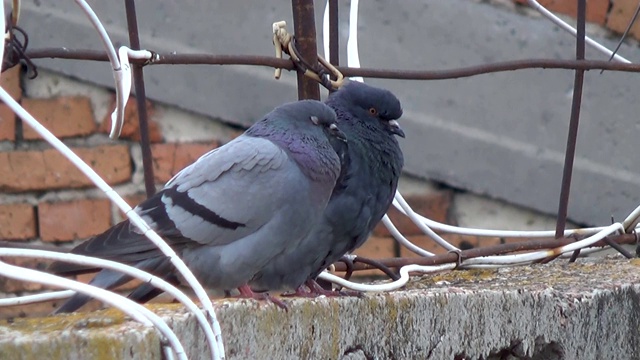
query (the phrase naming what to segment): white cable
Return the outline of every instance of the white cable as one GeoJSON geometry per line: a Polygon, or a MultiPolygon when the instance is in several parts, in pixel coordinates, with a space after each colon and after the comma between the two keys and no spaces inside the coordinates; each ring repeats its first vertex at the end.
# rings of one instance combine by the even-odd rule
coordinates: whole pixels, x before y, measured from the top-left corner
{"type": "Polygon", "coordinates": [[[622,223],[625,229],[625,232],[629,233],[633,231],[638,224],[640,220],[640,206],[638,206],[628,215],[622,223]]]}
{"type": "Polygon", "coordinates": [[[414,244],[405,237],[395,226],[391,221],[386,213],[382,219],[382,222],[386,227],[397,242],[404,246],[411,251],[421,256],[425,257],[434,256],[435,254],[425,250],[414,244]]]}
{"type": "MultiPolygon", "coordinates": [[[[589,246],[607,236],[616,232],[623,232],[624,229],[620,223],[616,223],[607,227],[598,233],[590,237],[574,243],[556,249],[534,252],[525,254],[492,256],[464,260],[459,268],[492,268],[526,264],[534,261],[543,259],[554,255],[558,253],[563,253],[572,252],[578,249],[589,246]]],[[[352,282],[327,272],[322,272],[318,277],[322,279],[356,291],[391,291],[402,287],[409,281],[409,272],[431,273],[440,271],[449,270],[456,268],[457,264],[450,263],[436,266],[423,266],[414,264],[403,266],[400,270],[400,279],[392,282],[380,284],[361,284],[352,282]]]]}
{"type": "Polygon", "coordinates": [[[444,248],[449,251],[458,251],[459,249],[449,243],[437,234],[430,228],[424,224],[413,210],[398,191],[396,191],[394,202],[397,201],[400,206],[404,211],[404,212],[410,219],[417,226],[426,234],[433,239],[436,243],[444,248]]]}
{"type": "Polygon", "coordinates": [[[167,256],[185,280],[193,289],[198,298],[207,312],[215,334],[220,358],[224,360],[224,346],[222,342],[221,331],[220,326],[215,315],[211,301],[202,286],[180,258],[170,246],[148,226],[140,216],[89,166],[85,163],[63,143],[44,127],[13,99],[4,89],[0,87],[0,99],[12,109],[17,115],[37,132],[41,136],[68,159],[81,171],[121,209],[125,213],[132,223],[136,225],[143,233],[149,239],[167,256]]]}
{"type": "MultiPolygon", "coordinates": [[[[497,230],[474,228],[459,227],[434,221],[419,214],[415,213],[416,217],[420,220],[427,226],[433,229],[443,232],[464,235],[470,235],[484,237],[503,237],[526,238],[530,238],[534,237],[539,238],[555,238],[555,231],[551,230],[532,231],[516,230],[497,230]]],[[[564,236],[568,236],[576,234],[593,234],[598,232],[606,227],[590,227],[592,228],[570,229],[564,231],[564,236]]],[[[401,213],[405,215],[407,214],[403,207],[398,202],[394,201],[393,204],[401,213]]]]}
{"type": "Polygon", "coordinates": [[[598,233],[584,239],[564,246],[559,248],[546,250],[536,251],[522,254],[490,256],[468,259],[463,261],[460,267],[463,268],[478,264],[483,265],[522,265],[557,255],[575,251],[582,248],[591,246],[594,243],[601,240],[607,236],[617,232],[624,233],[624,229],[621,223],[615,223],[608,226],[598,233]]]}
{"type": "Polygon", "coordinates": [[[330,32],[329,25],[330,27],[329,20],[329,0],[327,0],[324,10],[323,17],[322,37],[323,39],[323,53],[325,59],[330,59],[330,32]]]}
{"type": "Polygon", "coordinates": [[[165,292],[180,302],[190,311],[195,315],[197,321],[203,330],[213,358],[215,354],[217,347],[213,331],[207,319],[194,302],[190,298],[177,288],[164,280],[151,274],[131,266],[116,262],[92,257],[68,253],[63,253],[43,250],[39,250],[11,248],[0,248],[0,256],[39,258],[50,260],[67,262],[94,267],[104,268],[117,271],[133,277],[151,285],[165,292]]]}
{"type": "Polygon", "coordinates": [[[115,82],[116,98],[116,107],[111,116],[111,125],[110,138],[114,139],[119,137],[121,133],[124,121],[124,113],[126,104],[131,91],[131,69],[129,63],[129,58],[140,59],[152,59],[152,53],[146,50],[133,50],[124,46],[120,48],[118,55],[104,27],[95,13],[89,5],[83,0],[76,0],[76,2],[86,14],[98,33],[106,50],[113,72],[115,82]]]}
{"type": "MultiPolygon", "coordinates": [[[[352,0],[350,4],[349,30],[349,34],[347,44],[347,63],[348,67],[360,68],[360,63],[358,45],[358,22],[359,0],[352,0]]],[[[361,77],[350,77],[351,80],[360,82],[364,82],[364,79],[361,77]]]]}
{"type": "MultiPolygon", "coordinates": [[[[493,268],[527,264],[537,260],[540,260],[560,253],[564,254],[570,252],[589,246],[607,236],[617,232],[623,232],[624,229],[620,223],[616,223],[607,227],[598,233],[580,241],[555,249],[534,252],[525,254],[492,256],[468,259],[462,262],[459,268],[493,268]]],[[[361,284],[352,282],[327,272],[322,272],[318,277],[322,279],[356,291],[391,291],[402,287],[409,281],[409,272],[431,273],[446,270],[450,270],[456,268],[457,264],[451,263],[435,266],[424,266],[413,264],[403,266],[400,270],[400,279],[392,282],[381,284],[361,284]]]]}
{"type": "Polygon", "coordinates": [[[113,75],[121,81],[117,84],[116,99],[117,97],[117,107],[111,115],[111,130],[109,136],[113,139],[119,137],[123,126],[123,120],[124,108],[131,94],[132,82],[132,72],[129,60],[129,58],[138,59],[144,59],[149,60],[154,56],[150,51],[144,50],[133,50],[125,46],[121,46],[118,50],[118,54],[121,66],[120,71],[113,75]],[[122,104],[120,109],[119,105],[118,104],[122,104]]]}
{"type": "Polygon", "coordinates": [[[130,70],[123,71],[114,47],[104,27],[91,7],[83,0],[75,0],[88,17],[94,27],[98,33],[107,53],[113,72],[115,82],[116,98],[116,108],[112,116],[112,125],[110,137],[115,138],[119,137],[124,121],[124,111],[126,104],[126,98],[123,102],[124,94],[124,82],[128,80],[130,83],[130,70]]]}
{"type": "MultiPolygon", "coordinates": [[[[580,250],[580,256],[584,256],[604,251],[610,250],[612,248],[609,246],[605,246],[601,247],[585,247],[581,249],[580,250]]],[[[559,257],[562,258],[571,258],[573,254],[573,252],[569,252],[571,253],[564,253],[559,257]]]]}
{"type": "Polygon", "coordinates": [[[441,271],[454,269],[457,264],[446,264],[434,266],[424,266],[412,264],[401,267],[400,272],[400,279],[392,282],[380,284],[363,284],[351,282],[340,277],[327,272],[323,272],[317,277],[322,279],[356,291],[377,292],[397,290],[408,283],[410,272],[431,273],[441,271]]]}
{"type": "Polygon", "coordinates": [[[75,294],[75,291],[69,290],[62,290],[64,291],[59,291],[37,294],[15,297],[8,298],[4,298],[0,299],[0,307],[12,306],[16,306],[28,304],[44,302],[54,300],[58,300],[67,298],[75,294]]]}
{"type": "Polygon", "coordinates": [[[0,261],[0,274],[6,277],[22,281],[33,282],[49,286],[62,287],[73,290],[98,299],[121,310],[131,317],[147,326],[153,326],[166,338],[175,353],[179,359],[188,360],[183,347],[176,335],[160,317],[145,307],[115,293],[93,286],[53,275],[43,272],[12,265],[0,261]]]}
{"type": "MultiPolygon", "coordinates": [[[[535,0],[528,0],[528,4],[562,29],[577,37],[577,30],[573,27],[556,16],[541,5],[535,0]]],[[[585,42],[592,47],[597,50],[609,56],[610,57],[613,53],[613,52],[597,42],[585,35],[585,42]]],[[[627,63],[632,63],[629,60],[617,54],[612,58],[620,62],[627,63]]]]}

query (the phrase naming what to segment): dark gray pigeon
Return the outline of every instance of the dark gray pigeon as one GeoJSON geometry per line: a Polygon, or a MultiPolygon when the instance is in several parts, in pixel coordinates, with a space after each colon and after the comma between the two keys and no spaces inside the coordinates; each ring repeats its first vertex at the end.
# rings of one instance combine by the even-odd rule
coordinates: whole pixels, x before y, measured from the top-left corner
{"type": "MultiPolygon", "coordinates": [[[[320,102],[307,100],[283,105],[271,112],[236,139],[204,155],[169,181],[162,190],[137,206],[135,210],[181,257],[204,287],[222,290],[238,288],[244,297],[265,298],[260,294],[254,294],[247,285],[248,281],[274,258],[289,248],[295,248],[320,218],[326,206],[340,171],[340,159],[329,140],[335,140],[336,147],[346,139],[336,125],[336,115],[332,109],[320,102]]],[[[127,220],[72,249],[72,253],[99,257],[130,264],[177,284],[178,278],[168,259],[127,220]]],[[[91,282],[95,286],[111,289],[129,281],[129,277],[113,271],[101,270],[91,282]]],[[[63,275],[70,275],[96,270],[72,264],[57,262],[50,267],[50,271],[63,275]]],[[[143,303],[161,292],[146,283],[131,293],[129,297],[143,303]]],[[[88,301],[88,297],[77,294],[61,306],[56,312],[73,312],[88,301]]]]}
{"type": "MultiPolygon", "coordinates": [[[[391,205],[403,165],[403,155],[394,135],[405,137],[396,120],[402,116],[402,107],[396,96],[389,91],[357,82],[349,82],[329,97],[326,103],[335,110],[338,117],[338,125],[348,138],[347,150],[343,156],[341,173],[322,218],[307,238],[297,247],[289,247],[257,274],[250,284],[253,290],[298,289],[297,294],[304,295],[301,286],[307,279],[315,279],[319,273],[346,254],[362,245],[391,205]]],[[[311,289],[313,281],[308,284],[312,293],[319,288],[311,289]]]]}

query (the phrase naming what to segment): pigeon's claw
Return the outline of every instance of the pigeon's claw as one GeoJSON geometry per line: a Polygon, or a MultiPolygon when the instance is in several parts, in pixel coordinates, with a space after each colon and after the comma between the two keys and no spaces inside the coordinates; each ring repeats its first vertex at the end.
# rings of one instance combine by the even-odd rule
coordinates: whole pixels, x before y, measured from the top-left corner
{"type": "Polygon", "coordinates": [[[289,310],[288,305],[278,298],[273,296],[266,292],[262,292],[258,293],[252,291],[250,287],[246,284],[239,287],[238,290],[240,294],[236,296],[231,296],[234,298],[245,298],[252,299],[260,301],[268,301],[274,304],[287,312],[289,310]]]}
{"type": "Polygon", "coordinates": [[[358,291],[342,290],[338,291],[329,289],[325,289],[321,286],[313,279],[309,279],[302,285],[297,288],[295,292],[282,294],[282,296],[287,297],[299,297],[314,298],[319,296],[334,297],[352,296],[353,297],[362,297],[363,293],[358,291]]]}

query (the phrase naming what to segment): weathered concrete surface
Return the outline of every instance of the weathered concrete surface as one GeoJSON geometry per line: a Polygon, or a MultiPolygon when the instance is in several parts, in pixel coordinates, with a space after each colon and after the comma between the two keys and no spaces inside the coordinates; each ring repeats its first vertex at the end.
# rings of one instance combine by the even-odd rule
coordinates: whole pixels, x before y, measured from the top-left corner
{"type": "MultiPolygon", "coordinates": [[[[217,305],[229,359],[477,359],[522,358],[545,359],[636,359],[640,357],[640,284],[640,261],[617,259],[582,260],[577,264],[560,263],[507,269],[462,271],[426,277],[411,282],[406,290],[357,298],[291,300],[289,313],[271,306],[248,301],[217,301],[217,305]]],[[[102,358],[159,359],[159,341],[154,331],[126,321],[114,310],[92,314],[30,320],[16,319],[12,324],[0,323],[0,359],[98,359],[102,358]]],[[[155,305],[154,309],[166,317],[184,343],[191,359],[206,359],[206,350],[201,333],[192,318],[176,305],[155,305]]]]}

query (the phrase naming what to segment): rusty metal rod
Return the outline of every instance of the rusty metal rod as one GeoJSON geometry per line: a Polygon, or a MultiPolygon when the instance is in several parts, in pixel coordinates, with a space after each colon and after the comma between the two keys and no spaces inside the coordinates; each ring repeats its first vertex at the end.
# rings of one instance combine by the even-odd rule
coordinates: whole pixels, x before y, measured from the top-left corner
{"type": "MultiPolygon", "coordinates": [[[[297,47],[302,57],[307,60],[312,67],[317,67],[317,50],[314,5],[313,0],[292,0],[292,4],[294,24],[294,34],[297,47]]],[[[319,84],[311,79],[298,72],[297,74],[298,100],[309,99],[320,100],[319,84]]]]}
{"type": "MultiPolygon", "coordinates": [[[[481,247],[461,251],[460,256],[463,260],[465,259],[523,251],[527,251],[549,249],[556,247],[563,246],[573,243],[576,239],[568,238],[560,239],[544,239],[526,240],[520,242],[481,247]]],[[[456,263],[459,258],[458,253],[449,253],[430,257],[420,257],[394,258],[376,259],[381,263],[390,268],[399,268],[403,266],[413,264],[429,266],[430,265],[439,265],[447,263],[456,263]]],[[[636,244],[636,236],[633,234],[621,234],[606,237],[620,244],[636,244]]],[[[353,264],[353,271],[376,269],[376,267],[361,263],[353,264]]],[[[338,262],[333,264],[336,271],[344,272],[346,269],[345,263],[338,262]]],[[[595,243],[593,246],[600,247],[608,246],[606,242],[603,240],[595,243]]]]}
{"type": "MultiPolygon", "coordinates": [[[[339,65],[339,23],[338,0],[329,0],[329,43],[329,61],[332,65],[337,66],[339,65]]],[[[336,90],[332,88],[328,90],[330,93],[336,90]]],[[[335,76],[331,77],[335,80],[335,76]]]]}
{"type": "MultiPolygon", "coordinates": [[[[597,60],[569,60],[547,59],[525,59],[521,60],[506,61],[445,70],[408,70],[337,67],[346,76],[360,76],[372,78],[379,78],[403,80],[441,80],[461,78],[499,72],[539,68],[545,69],[588,70],[603,70],[627,72],[640,72],[640,64],[630,64],[597,60]]],[[[285,59],[279,59],[269,56],[241,55],[192,54],[158,54],[158,60],[148,63],[144,60],[136,59],[131,59],[131,63],[151,65],[252,65],[291,70],[295,68],[291,60],[285,59]]],[[[83,49],[55,48],[29,49],[26,54],[31,59],[51,58],[81,60],[109,61],[104,51],[83,49]]]]}
{"type": "MultiPolygon", "coordinates": [[[[147,198],[155,195],[155,187],[153,165],[149,134],[148,117],[146,106],[146,94],[143,73],[143,66],[139,64],[132,64],[133,77],[135,89],[135,95],[138,111],[140,138],[144,176],[144,181],[147,198]]],[[[138,30],[137,19],[134,0],[125,0],[125,6],[130,45],[133,50],[141,50],[138,30]]]]}
{"type": "Polygon", "coordinates": [[[339,19],[338,0],[329,0],[329,48],[330,52],[329,57],[329,62],[335,66],[339,65],[339,19]]]}
{"type": "MultiPolygon", "coordinates": [[[[569,127],[561,187],[555,237],[560,239],[564,232],[568,211],[569,198],[577,138],[584,79],[584,70],[575,70],[574,85],[569,127]]],[[[578,16],[577,23],[577,27],[576,60],[583,60],[585,56],[585,26],[586,0],[578,0],[578,7],[577,12],[578,16]]],[[[578,249],[573,255],[571,260],[575,261],[579,253],[578,249]]]]}

